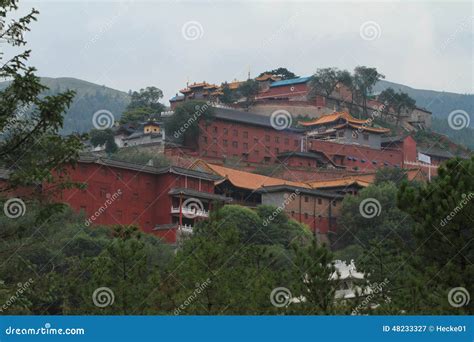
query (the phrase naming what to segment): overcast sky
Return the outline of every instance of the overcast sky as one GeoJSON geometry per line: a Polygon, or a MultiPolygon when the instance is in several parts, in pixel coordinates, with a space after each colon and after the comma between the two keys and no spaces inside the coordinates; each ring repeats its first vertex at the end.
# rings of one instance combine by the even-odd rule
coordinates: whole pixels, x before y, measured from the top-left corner
{"type": "Polygon", "coordinates": [[[59,77],[74,77],[126,91],[154,84],[164,91],[166,101],[185,85],[186,81],[204,81],[218,83],[225,80],[246,79],[249,71],[253,78],[262,71],[282,66],[302,76],[310,75],[319,67],[333,66],[352,70],[357,65],[375,66],[389,80],[418,88],[473,93],[473,29],[474,15],[472,2],[369,2],[223,1],[72,1],[22,0],[19,5],[24,9],[34,6],[41,11],[38,21],[26,37],[33,52],[31,62],[38,68],[40,76],[59,77]]]}

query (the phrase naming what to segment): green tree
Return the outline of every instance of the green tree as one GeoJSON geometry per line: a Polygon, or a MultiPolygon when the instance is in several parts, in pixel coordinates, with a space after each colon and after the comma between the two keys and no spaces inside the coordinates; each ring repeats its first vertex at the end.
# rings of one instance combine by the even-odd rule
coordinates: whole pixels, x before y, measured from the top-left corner
{"type": "MultiPolygon", "coordinates": [[[[33,185],[46,181],[60,181],[52,172],[53,168],[60,173],[66,170],[65,166],[74,162],[78,157],[78,152],[82,146],[81,141],[75,136],[62,136],[58,133],[63,124],[63,113],[69,106],[74,96],[74,92],[68,91],[52,96],[40,96],[47,88],[40,83],[40,79],[35,74],[36,68],[26,66],[31,50],[27,50],[17,55],[9,56],[1,54],[0,78],[9,81],[8,85],[0,91],[0,167],[7,169],[11,172],[8,188],[27,185],[33,185]]],[[[18,9],[18,0],[4,0],[0,5],[0,26],[2,30],[0,37],[2,44],[7,44],[14,48],[9,51],[14,51],[19,47],[27,45],[23,35],[30,30],[29,25],[37,19],[38,12],[34,8],[27,14],[17,19],[11,19],[18,9]]],[[[6,189],[2,187],[1,191],[6,189]]]]}
{"type": "Polygon", "coordinates": [[[90,140],[91,144],[95,147],[97,146],[101,146],[105,144],[105,151],[109,154],[115,153],[118,149],[118,147],[115,142],[114,137],[114,133],[111,129],[99,130],[94,129],[90,133],[90,140]]]}
{"type": "Polygon", "coordinates": [[[334,308],[334,302],[335,284],[331,277],[335,270],[333,263],[333,256],[329,250],[324,246],[319,246],[314,238],[309,245],[303,247],[296,245],[295,250],[296,254],[293,271],[295,280],[292,286],[292,292],[293,296],[298,298],[303,297],[302,302],[294,305],[300,305],[303,310],[297,313],[326,315],[332,313],[334,308]]]}
{"type": "Polygon", "coordinates": [[[378,185],[379,184],[386,182],[392,182],[398,186],[400,186],[402,182],[406,181],[408,178],[405,170],[398,168],[389,168],[385,167],[377,170],[376,172],[374,184],[378,185]]]}
{"type": "Polygon", "coordinates": [[[379,73],[376,68],[372,68],[364,66],[357,66],[354,70],[353,81],[354,85],[357,95],[361,100],[364,113],[367,117],[368,114],[367,101],[376,83],[381,79],[385,78],[384,74],[379,73]]]}
{"type": "Polygon", "coordinates": [[[245,99],[243,103],[244,107],[247,109],[255,102],[255,98],[258,93],[259,89],[258,82],[252,79],[250,79],[246,81],[239,85],[238,91],[239,95],[245,99]]]}
{"type": "Polygon", "coordinates": [[[297,75],[287,69],[288,68],[279,67],[279,68],[268,71],[263,72],[257,77],[260,77],[266,74],[269,74],[280,77],[283,80],[291,79],[299,77],[297,75]]]}
{"type": "Polygon", "coordinates": [[[412,110],[416,108],[416,101],[412,98],[406,93],[402,92],[395,92],[392,88],[388,88],[379,93],[378,100],[383,103],[384,103],[387,108],[385,112],[389,113],[392,109],[395,113],[397,126],[398,126],[402,115],[405,113],[409,114],[412,110]]]}
{"type": "Polygon", "coordinates": [[[338,222],[338,233],[336,239],[338,248],[343,248],[350,245],[358,244],[365,248],[371,240],[379,241],[392,238],[402,239],[407,244],[413,243],[413,238],[411,233],[413,225],[413,221],[411,217],[397,207],[397,196],[398,190],[396,186],[393,182],[384,182],[377,185],[372,185],[360,191],[357,196],[346,196],[342,202],[341,216],[338,222]]]}
{"type": "Polygon", "coordinates": [[[222,103],[227,104],[232,104],[237,100],[235,92],[230,89],[227,83],[224,83],[222,87],[222,92],[223,94],[219,96],[219,99],[222,103]]]}
{"type": "Polygon", "coordinates": [[[339,70],[336,68],[319,68],[316,72],[312,77],[310,83],[310,91],[312,95],[320,94],[328,98],[330,97],[336,87],[337,84],[342,80],[342,76],[347,76],[344,72],[339,70]]]}
{"type": "Polygon", "coordinates": [[[173,115],[165,120],[165,131],[167,132],[167,136],[172,138],[177,142],[190,146],[196,146],[200,130],[200,125],[204,125],[212,120],[214,114],[214,110],[208,103],[201,101],[187,101],[176,107],[173,115]]]}
{"type": "Polygon", "coordinates": [[[160,113],[166,108],[163,104],[159,102],[163,95],[162,91],[156,87],[150,86],[130,93],[131,100],[121,118],[121,123],[137,122],[141,122],[152,119],[156,119],[160,117],[160,113]]]}
{"type": "MultiPolygon", "coordinates": [[[[445,305],[449,307],[446,302],[448,292],[451,288],[464,287],[471,294],[474,290],[472,280],[474,276],[474,266],[468,261],[474,259],[474,230],[472,225],[474,209],[474,181],[472,175],[474,171],[474,157],[464,160],[456,158],[449,160],[438,169],[438,176],[428,183],[422,186],[414,187],[406,183],[402,184],[398,198],[399,207],[410,215],[416,223],[414,233],[417,244],[417,253],[423,261],[424,272],[429,275],[430,282],[426,286],[433,289],[433,293],[441,288],[445,305]]],[[[474,312],[472,303],[464,307],[455,312],[474,312]]]]}

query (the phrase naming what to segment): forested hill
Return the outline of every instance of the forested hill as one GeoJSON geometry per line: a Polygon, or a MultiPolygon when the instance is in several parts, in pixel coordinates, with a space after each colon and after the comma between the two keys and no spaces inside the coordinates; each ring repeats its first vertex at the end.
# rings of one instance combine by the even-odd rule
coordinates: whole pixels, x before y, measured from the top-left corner
{"type": "MultiPolygon", "coordinates": [[[[76,91],[76,95],[71,106],[65,116],[63,133],[66,134],[73,132],[88,132],[92,127],[92,116],[96,111],[104,109],[113,113],[116,120],[118,120],[128,104],[130,100],[129,95],[124,92],[82,80],[73,78],[57,78],[41,77],[42,83],[50,89],[44,95],[56,94],[69,89],[76,91]]],[[[0,89],[6,86],[6,81],[0,84],[0,89]]]]}
{"type": "MultiPolygon", "coordinates": [[[[415,89],[404,85],[382,80],[377,83],[374,89],[376,93],[390,87],[396,90],[400,90],[406,93],[416,100],[417,107],[425,108],[431,111],[434,117],[441,119],[446,119],[451,112],[455,110],[463,110],[472,115],[474,112],[474,94],[460,94],[448,92],[444,92],[429,90],[415,89]]],[[[471,127],[474,127],[474,117],[470,123],[471,127]]]]}
{"type": "Polygon", "coordinates": [[[394,89],[403,91],[416,100],[417,106],[430,110],[433,114],[432,127],[433,131],[446,135],[454,142],[465,146],[473,150],[474,148],[474,94],[461,94],[428,90],[416,89],[403,85],[382,80],[375,85],[374,92],[377,93],[389,87],[394,89]],[[460,130],[452,130],[448,124],[447,118],[450,113],[455,110],[463,110],[471,116],[470,124],[470,128],[464,128],[460,130]]]}

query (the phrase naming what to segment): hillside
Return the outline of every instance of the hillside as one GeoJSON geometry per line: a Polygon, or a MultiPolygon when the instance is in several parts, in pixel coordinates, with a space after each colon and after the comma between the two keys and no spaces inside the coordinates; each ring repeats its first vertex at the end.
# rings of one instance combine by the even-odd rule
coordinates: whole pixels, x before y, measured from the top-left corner
{"type": "MultiPolygon", "coordinates": [[[[62,133],[67,134],[74,132],[88,132],[92,127],[92,116],[96,111],[104,109],[113,113],[116,120],[118,120],[130,100],[128,94],[124,92],[78,79],[72,78],[57,78],[41,77],[42,83],[50,89],[44,95],[56,94],[68,89],[76,91],[76,95],[71,106],[65,116],[64,127],[62,133]]],[[[0,85],[0,89],[4,88],[8,83],[3,81],[0,85]]]]}
{"type": "MultiPolygon", "coordinates": [[[[429,110],[433,113],[433,117],[440,119],[447,119],[450,112],[460,109],[465,111],[470,114],[474,113],[474,94],[460,94],[448,92],[443,92],[431,90],[416,89],[404,85],[382,80],[375,85],[374,92],[378,93],[385,89],[390,87],[396,90],[400,90],[406,93],[415,99],[418,107],[425,108],[429,110]]],[[[470,126],[474,128],[474,120],[471,119],[470,126]]]]}
{"type": "MultiPolygon", "coordinates": [[[[65,118],[63,133],[67,134],[73,132],[88,132],[92,127],[92,116],[97,110],[105,109],[113,113],[116,120],[118,120],[130,100],[128,94],[124,92],[78,79],[65,77],[61,78],[42,77],[42,83],[51,89],[46,94],[54,94],[68,89],[75,90],[77,94],[65,118]]],[[[462,144],[472,149],[474,148],[474,129],[464,129],[460,131],[451,130],[447,124],[446,119],[450,112],[457,109],[462,109],[471,114],[474,113],[474,95],[469,95],[418,89],[404,85],[382,80],[375,87],[374,92],[379,92],[389,87],[402,90],[407,93],[416,100],[418,106],[425,108],[433,112],[433,130],[448,136],[455,142],[462,144]]],[[[4,82],[0,84],[0,90],[7,84],[4,82]]],[[[469,124],[474,128],[474,117],[469,124]]]]}

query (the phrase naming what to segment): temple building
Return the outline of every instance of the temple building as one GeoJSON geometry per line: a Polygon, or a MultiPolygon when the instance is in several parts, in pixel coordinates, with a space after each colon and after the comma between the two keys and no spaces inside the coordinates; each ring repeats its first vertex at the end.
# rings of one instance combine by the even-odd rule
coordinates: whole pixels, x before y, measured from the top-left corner
{"type": "Polygon", "coordinates": [[[336,112],[336,113],[324,115],[317,119],[305,122],[299,122],[300,125],[309,129],[306,133],[307,137],[311,139],[330,141],[345,144],[355,144],[380,149],[381,145],[382,136],[391,133],[389,129],[383,128],[371,127],[371,122],[367,120],[356,119],[347,112],[336,112]]]}

